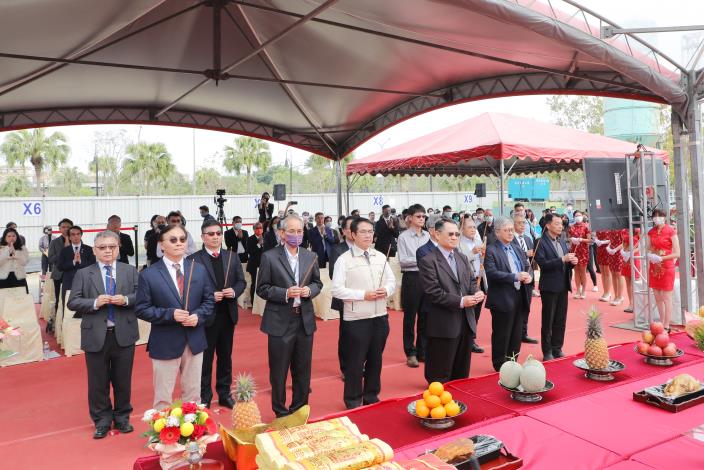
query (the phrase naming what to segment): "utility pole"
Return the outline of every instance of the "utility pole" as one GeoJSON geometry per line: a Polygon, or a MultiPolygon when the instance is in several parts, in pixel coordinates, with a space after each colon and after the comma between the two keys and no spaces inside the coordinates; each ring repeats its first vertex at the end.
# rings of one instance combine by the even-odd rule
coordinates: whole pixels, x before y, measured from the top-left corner
{"type": "Polygon", "coordinates": [[[95,177],[95,189],[96,197],[100,196],[99,195],[99,185],[98,162],[97,145],[97,141],[94,145],[94,155],[95,177]]]}

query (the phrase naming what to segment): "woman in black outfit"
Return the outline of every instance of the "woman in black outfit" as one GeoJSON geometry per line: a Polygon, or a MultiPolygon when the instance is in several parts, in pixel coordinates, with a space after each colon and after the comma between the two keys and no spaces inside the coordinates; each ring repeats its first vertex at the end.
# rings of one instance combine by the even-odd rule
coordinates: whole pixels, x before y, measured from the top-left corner
{"type": "Polygon", "coordinates": [[[271,219],[273,215],[274,208],[274,204],[269,202],[270,196],[268,192],[264,192],[258,205],[259,218],[259,222],[264,222],[271,219]]]}
{"type": "Polygon", "coordinates": [[[246,247],[249,258],[246,267],[247,272],[251,275],[250,297],[250,301],[253,306],[254,296],[256,289],[256,282],[257,272],[260,265],[264,244],[263,227],[262,222],[256,222],[253,226],[253,230],[254,234],[247,239],[247,247],[246,247]]]}

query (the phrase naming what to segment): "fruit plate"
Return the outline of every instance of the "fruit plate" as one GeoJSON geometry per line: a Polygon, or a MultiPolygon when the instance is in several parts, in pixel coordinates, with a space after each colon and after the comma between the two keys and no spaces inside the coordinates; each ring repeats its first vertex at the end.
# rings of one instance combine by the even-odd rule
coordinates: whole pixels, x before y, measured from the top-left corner
{"type": "Polygon", "coordinates": [[[554,384],[550,381],[546,379],[545,387],[540,390],[531,392],[525,391],[521,385],[517,388],[510,388],[503,385],[499,380],[499,385],[506,390],[511,391],[511,398],[517,401],[530,403],[537,402],[541,401],[543,399],[542,394],[548,392],[554,388],[554,384]]]}
{"type": "Polygon", "coordinates": [[[684,410],[699,404],[704,403],[704,388],[697,391],[675,397],[670,397],[664,393],[664,389],[668,384],[662,384],[657,386],[649,387],[643,390],[637,392],[633,392],[633,399],[674,413],[684,410]]]}
{"type": "Polygon", "coordinates": [[[579,358],[572,363],[578,368],[585,371],[585,377],[592,380],[601,381],[611,381],[615,378],[613,374],[624,370],[626,366],[622,363],[614,360],[609,360],[609,364],[608,367],[600,369],[591,369],[584,358],[579,358]]]}
{"type": "MultiPolygon", "coordinates": [[[[459,470],[475,470],[496,469],[507,470],[520,468],[522,465],[522,461],[508,452],[502,442],[493,436],[489,435],[476,435],[469,438],[475,443],[475,453],[468,459],[463,459],[451,460],[447,463],[455,467],[459,470]]],[[[434,450],[428,453],[434,453],[434,450]]]]}
{"type": "Polygon", "coordinates": [[[672,359],[681,357],[684,353],[681,349],[677,349],[677,353],[672,356],[655,356],[641,353],[637,350],[637,346],[635,346],[634,351],[641,355],[645,357],[645,362],[652,365],[663,366],[669,366],[673,365],[672,359]]]}
{"type": "Polygon", "coordinates": [[[419,419],[420,423],[424,426],[430,429],[446,429],[452,427],[455,423],[454,419],[465,413],[467,409],[467,405],[459,400],[455,400],[460,409],[459,413],[453,417],[437,418],[433,418],[429,417],[423,418],[417,415],[415,409],[416,399],[408,403],[407,410],[409,414],[419,419]]]}

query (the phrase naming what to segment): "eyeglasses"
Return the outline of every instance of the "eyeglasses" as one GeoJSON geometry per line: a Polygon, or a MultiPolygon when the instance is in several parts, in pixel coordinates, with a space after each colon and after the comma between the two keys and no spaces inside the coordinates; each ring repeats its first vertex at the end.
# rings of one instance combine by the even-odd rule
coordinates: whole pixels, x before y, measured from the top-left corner
{"type": "Polygon", "coordinates": [[[183,237],[170,237],[168,240],[169,242],[174,244],[178,242],[185,243],[187,242],[187,237],[185,236],[181,236],[183,237]]]}
{"type": "Polygon", "coordinates": [[[203,234],[210,236],[220,236],[222,235],[222,231],[212,231],[210,232],[203,232],[203,234]]]}
{"type": "Polygon", "coordinates": [[[460,232],[446,232],[448,236],[452,238],[454,237],[458,237],[460,236],[460,232]]]}
{"type": "Polygon", "coordinates": [[[374,233],[374,230],[359,230],[355,233],[362,235],[370,235],[374,233]]]}
{"type": "Polygon", "coordinates": [[[118,247],[118,245],[103,245],[99,246],[95,246],[96,249],[100,251],[113,251],[117,249],[118,247]]]}

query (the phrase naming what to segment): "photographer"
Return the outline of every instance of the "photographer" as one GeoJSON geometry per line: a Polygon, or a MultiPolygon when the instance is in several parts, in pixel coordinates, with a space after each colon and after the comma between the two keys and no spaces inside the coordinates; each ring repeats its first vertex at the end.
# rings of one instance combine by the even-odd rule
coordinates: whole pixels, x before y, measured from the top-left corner
{"type": "Polygon", "coordinates": [[[269,202],[270,196],[268,192],[264,192],[261,197],[260,201],[257,207],[259,214],[259,221],[264,222],[271,219],[273,215],[274,208],[274,204],[269,202]]]}

